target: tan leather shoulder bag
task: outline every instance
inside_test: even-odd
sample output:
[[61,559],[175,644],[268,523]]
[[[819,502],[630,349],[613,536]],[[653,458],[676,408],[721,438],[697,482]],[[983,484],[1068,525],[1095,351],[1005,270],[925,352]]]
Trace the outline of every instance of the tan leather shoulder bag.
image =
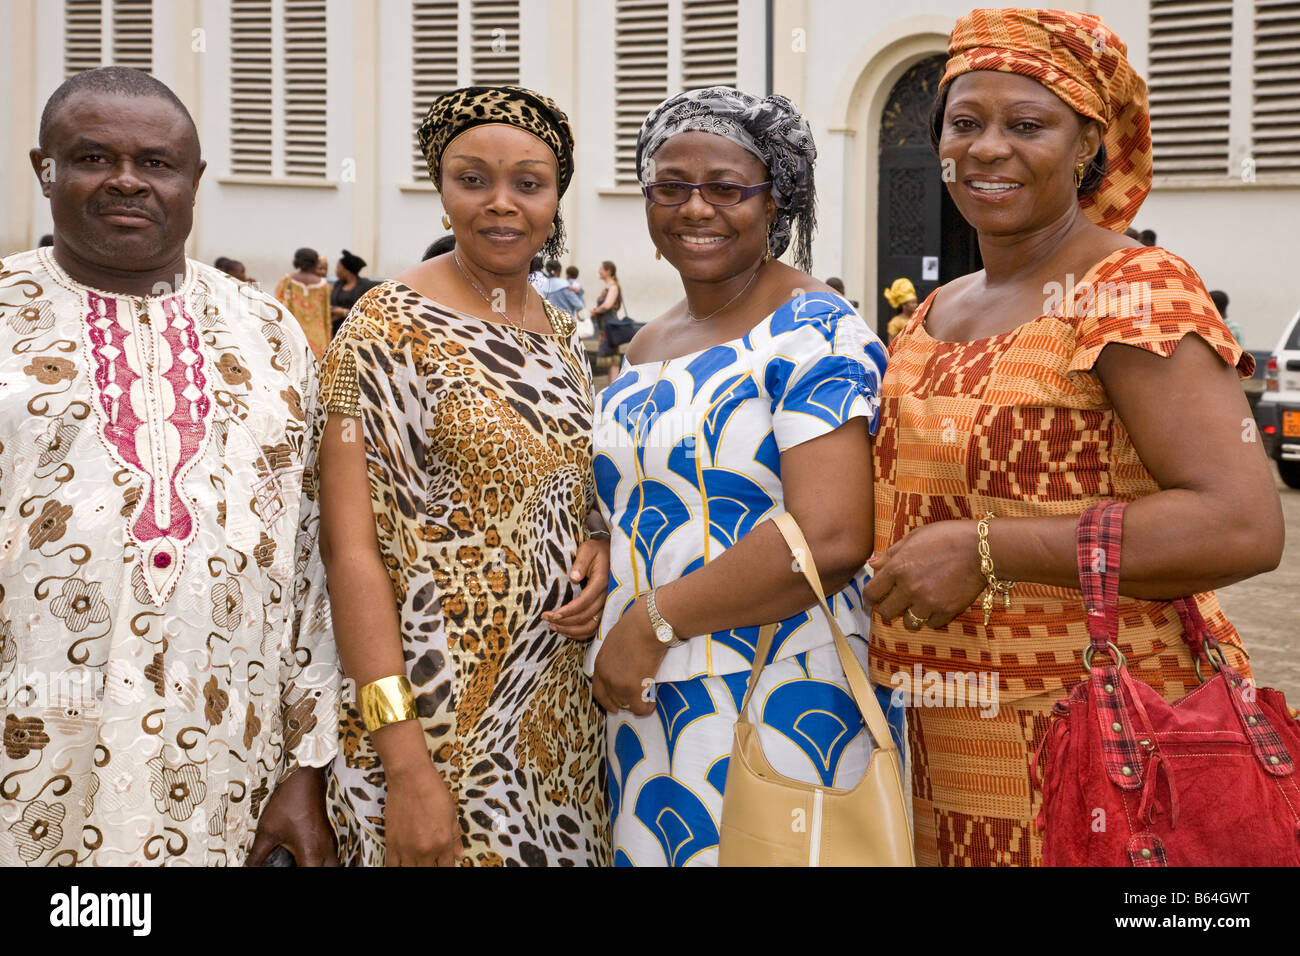
[[903,791],[900,756],[883,713],[860,664],[831,613],[809,548],[793,517],[786,512],[773,520],[798,560],[832,630],[835,645],[852,694],[876,746],[861,780],[851,789],[845,790],[801,782],[776,773],[763,755],[757,731],[748,718],[747,709],[777,628],[775,624],[762,628],[734,734],[733,747],[727,774],[720,830],[719,866],[915,866],[915,858]]

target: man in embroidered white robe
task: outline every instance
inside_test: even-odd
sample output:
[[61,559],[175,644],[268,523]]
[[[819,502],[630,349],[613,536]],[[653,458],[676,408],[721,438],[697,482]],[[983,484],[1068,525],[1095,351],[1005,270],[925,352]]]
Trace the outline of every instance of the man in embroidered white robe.
[[282,845],[303,865],[334,862],[320,773],[336,752],[338,674],[316,541],[317,505],[308,494],[317,369],[298,325],[271,297],[183,256],[202,164],[192,119],[168,88],[138,71],[108,68],[74,76],[50,98],[32,159],[55,222],[55,247],[0,258],[0,865],[245,864]]

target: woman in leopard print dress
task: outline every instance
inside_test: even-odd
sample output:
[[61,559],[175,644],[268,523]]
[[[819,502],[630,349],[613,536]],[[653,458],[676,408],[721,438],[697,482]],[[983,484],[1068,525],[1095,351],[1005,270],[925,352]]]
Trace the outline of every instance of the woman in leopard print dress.
[[344,863],[375,865],[606,865],[610,861],[601,751],[603,724],[581,666],[583,642],[594,634],[608,578],[608,541],[588,537],[593,499],[591,456],[592,382],[574,322],[529,290],[527,268],[540,246],[553,253],[563,235],[556,207],[572,173],[572,138],[566,117],[548,99],[517,88],[469,88],[439,98],[420,129],[420,139],[458,244],[455,252],[424,262],[360,299],[325,357],[321,392],[330,416],[322,438],[323,545],[340,659],[357,687],[392,674],[410,678],[418,716],[367,732],[354,699],[343,710],[343,743],[328,794]]

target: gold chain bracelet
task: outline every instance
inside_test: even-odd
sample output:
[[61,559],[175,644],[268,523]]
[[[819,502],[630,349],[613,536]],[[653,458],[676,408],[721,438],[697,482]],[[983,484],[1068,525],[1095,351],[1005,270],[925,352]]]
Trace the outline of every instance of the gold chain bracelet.
[[1010,590],[1014,587],[1016,582],[999,580],[996,576],[988,542],[989,526],[990,521],[995,515],[989,511],[978,522],[980,570],[987,584],[982,603],[983,611],[983,622],[986,627],[989,623],[996,594],[1002,594],[1004,610],[1010,610],[1011,602]]

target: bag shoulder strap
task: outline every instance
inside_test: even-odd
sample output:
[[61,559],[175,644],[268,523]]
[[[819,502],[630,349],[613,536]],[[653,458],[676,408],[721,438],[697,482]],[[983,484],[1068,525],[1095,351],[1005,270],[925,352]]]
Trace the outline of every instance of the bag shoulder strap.
[[[1088,683],[1104,765],[1111,783],[1122,790],[1137,790],[1142,787],[1145,774],[1144,759],[1125,702],[1132,695],[1126,668],[1121,666],[1122,656],[1118,649],[1118,604],[1122,527],[1124,502],[1102,501],[1089,506],[1079,518],[1076,535],[1078,568],[1090,643],[1083,659],[1089,670]],[[1101,653],[1106,664],[1091,664],[1091,656]]]
[[[1122,520],[1126,505],[1118,501],[1101,501],[1089,506],[1080,517],[1077,532],[1077,555],[1081,588],[1084,598],[1089,636],[1094,653],[1106,652],[1105,642],[1115,643],[1118,636],[1118,598],[1120,575]],[[1199,610],[1194,595],[1176,599],[1172,602],[1182,625],[1182,635],[1195,657],[1209,661],[1209,653],[1218,646],[1217,638]]]
[[[811,551],[793,516],[784,512],[772,519],[797,561],[807,582],[812,589],[830,627],[837,652],[853,698],[874,740],[876,748],[885,751],[897,750],[886,719],[864,671],[828,606]],[[766,661],[778,624],[769,624],[761,629],[743,700],[739,709],[738,722],[748,723],[748,705]]]
[[1093,653],[1108,654],[1107,644],[1115,644],[1118,636],[1118,601],[1120,574],[1122,523],[1125,503],[1115,501],[1101,501],[1089,506],[1079,518],[1077,529],[1076,552],[1081,590],[1083,594],[1088,634]]
[[[1095,653],[1106,652],[1105,643],[1118,641],[1118,598],[1123,502],[1103,501],[1089,506],[1080,517],[1077,532],[1077,555],[1091,649]],[[1135,694],[1124,694],[1124,686],[1132,679],[1118,667],[1116,662],[1091,669],[1089,681],[1098,719],[1098,731],[1108,775],[1117,788],[1133,790],[1142,785],[1143,761],[1124,702],[1130,696],[1150,727],[1140,700]],[[1219,668],[1228,684],[1228,694],[1244,734],[1263,769],[1273,776],[1288,776],[1295,770],[1295,761],[1253,695],[1242,692],[1243,679],[1222,657]],[[1181,621],[1183,638],[1197,661],[1210,659],[1209,652],[1218,646],[1218,640],[1198,609],[1193,595],[1172,601]]]

